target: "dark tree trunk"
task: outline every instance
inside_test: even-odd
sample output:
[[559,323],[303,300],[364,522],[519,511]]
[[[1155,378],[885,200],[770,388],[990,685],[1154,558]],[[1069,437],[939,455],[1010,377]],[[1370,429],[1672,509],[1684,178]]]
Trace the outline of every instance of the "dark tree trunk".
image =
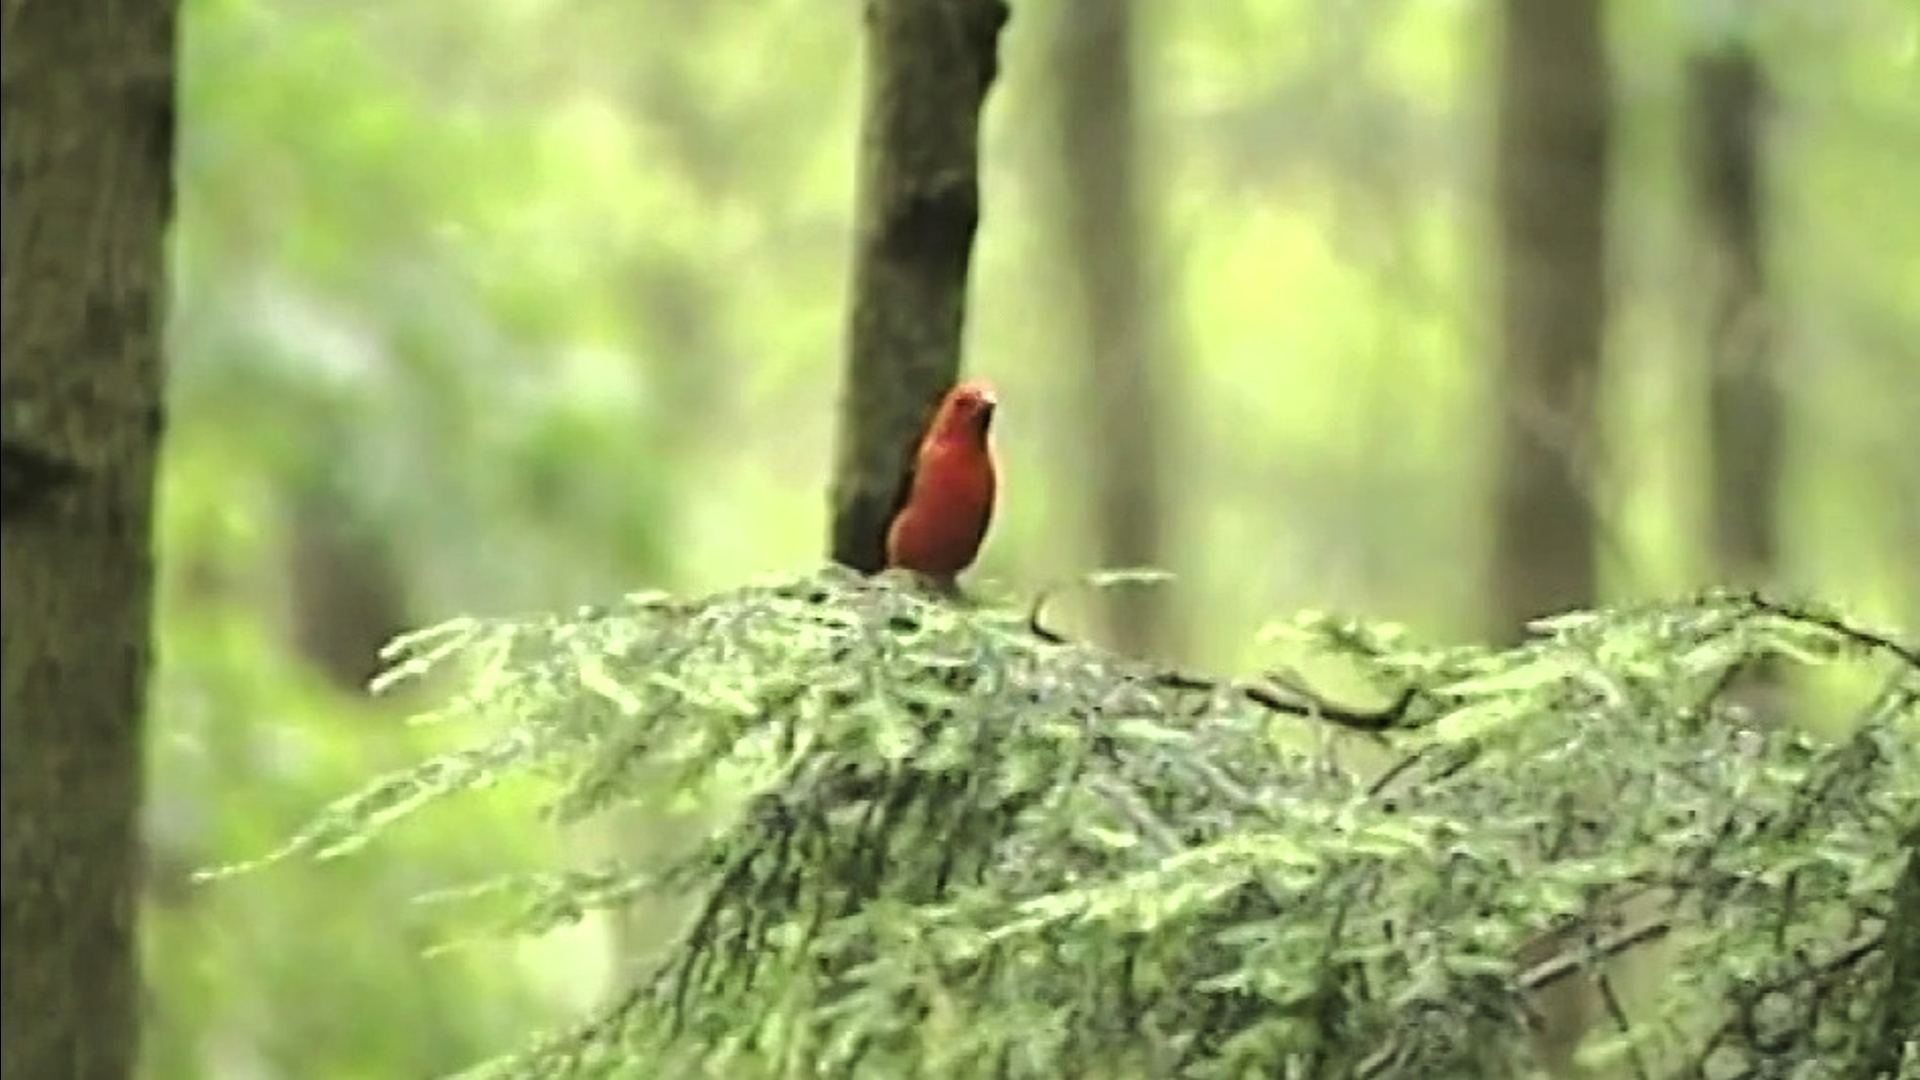
[[172,207],[176,8],[170,2],[66,1],[9,3],[0,48],[0,210],[5,220],[0,262],[0,386],[4,393],[4,521],[0,528],[5,688],[0,727],[0,972],[0,1075],[9,1080],[127,1080],[137,1058],[136,868],[143,765],[142,716],[151,656],[152,514],[156,457],[163,417],[159,319],[163,300],[163,237]]
[[[1489,618],[1496,636],[1513,639],[1533,617],[1595,603],[1599,527],[1593,486],[1601,450],[1597,404],[1607,309],[1605,233],[1611,126],[1610,77],[1605,53],[1603,0],[1503,0],[1496,166],[1502,319],[1497,458]],[[1594,1011],[1592,995],[1581,980],[1567,980],[1540,996],[1540,1052],[1551,1068],[1564,1073]]]
[[[1108,567],[1166,566],[1168,552],[1166,529],[1167,421],[1173,412],[1165,351],[1165,321],[1147,277],[1153,263],[1140,187],[1141,124],[1136,92],[1137,4],[1132,0],[1065,0],[1056,21],[1057,118],[1060,171],[1054,191],[1067,262],[1078,302],[1081,421],[1089,427],[1079,445],[1096,450],[1084,460],[1097,565]],[[1102,592],[1102,620],[1115,647],[1138,656],[1168,651],[1176,637],[1164,589],[1120,588]]]
[[870,574],[884,566],[884,533],[897,507],[916,441],[939,399],[958,377],[971,247],[980,212],[978,131],[984,99],[997,73],[999,35],[1010,14],[1002,0],[864,0],[866,84],[856,181],[856,232],[846,359],[830,497],[830,556],[836,562]]
[[1783,409],[1767,300],[1761,132],[1766,86],[1757,57],[1743,46],[1695,57],[1691,67],[1693,126],[1689,143],[1696,209],[1710,267],[1708,360],[1710,424],[1712,545],[1719,573],[1731,582],[1765,584],[1778,564],[1777,511],[1782,459]]
[[1604,51],[1602,2],[1593,0],[1545,4],[1529,0],[1505,0],[1496,155],[1502,317],[1499,439],[1491,613],[1497,633],[1511,638],[1529,618],[1590,603],[1595,599],[1598,524],[1592,487],[1600,450],[1597,402],[1607,308],[1605,223],[1610,152],[1610,80]]

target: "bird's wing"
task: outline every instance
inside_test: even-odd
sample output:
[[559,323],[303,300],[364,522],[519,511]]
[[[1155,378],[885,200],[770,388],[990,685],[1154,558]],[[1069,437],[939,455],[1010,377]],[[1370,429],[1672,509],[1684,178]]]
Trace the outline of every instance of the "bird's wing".
[[916,433],[906,447],[900,462],[897,486],[881,526],[883,532],[881,541],[884,552],[887,539],[886,534],[910,500],[917,473],[918,461],[928,428],[940,408],[940,398],[925,413],[915,429]]

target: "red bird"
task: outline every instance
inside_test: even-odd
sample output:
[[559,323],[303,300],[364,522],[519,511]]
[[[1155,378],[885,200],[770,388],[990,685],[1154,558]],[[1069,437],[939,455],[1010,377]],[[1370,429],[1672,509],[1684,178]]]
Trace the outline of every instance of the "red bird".
[[947,584],[974,562],[991,521],[997,490],[996,470],[988,435],[997,399],[990,385],[979,381],[965,381],[952,388],[942,401],[918,447],[907,483],[905,501],[890,525],[886,540],[887,567],[909,569]]

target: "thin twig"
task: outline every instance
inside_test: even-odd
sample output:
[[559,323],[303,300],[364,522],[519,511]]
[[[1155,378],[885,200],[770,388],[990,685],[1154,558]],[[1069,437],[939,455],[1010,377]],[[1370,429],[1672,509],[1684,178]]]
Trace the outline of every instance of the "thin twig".
[[1515,988],[1523,992],[1536,992],[1583,970],[1591,961],[1610,958],[1666,936],[1673,930],[1672,922],[1664,918],[1657,918],[1629,927],[1597,940],[1589,947],[1558,954],[1527,969],[1514,979]]
[[[1824,987],[1838,974],[1857,965],[1882,947],[1885,932],[1884,928],[1859,936],[1825,961],[1807,968],[1790,972],[1751,989],[1745,995],[1748,1001],[1756,1002],[1773,994],[1785,992],[1807,982]],[[1738,1008],[1735,1015],[1722,1024],[1704,1043],[1695,1063],[1695,1074],[1706,1075],[1705,1061],[1717,1050],[1728,1042],[1731,1035],[1741,1027],[1746,1008]],[[1748,1067],[1728,1080],[1750,1080],[1762,1074],[1757,1067]]]
[[[1164,688],[1189,692],[1234,694],[1273,713],[1325,721],[1343,728],[1375,736],[1403,725],[1407,713],[1420,692],[1409,686],[1391,704],[1379,710],[1363,710],[1335,704],[1303,685],[1289,685],[1284,688],[1297,696],[1297,700],[1283,696],[1280,690],[1270,685],[1218,679],[1170,668],[1156,670],[1147,681]],[[1028,633],[1054,646],[1071,644],[1073,639],[1046,624],[1046,610],[1061,586],[1051,586],[1036,593],[1026,618]]]
[[1747,605],[1756,611],[1823,629],[1858,646],[1892,655],[1914,670],[1920,673],[1920,647],[1904,643],[1890,635],[1857,627],[1833,615],[1801,609],[1754,592],[1742,598]]
[[1315,696],[1298,701],[1285,698],[1269,687],[1260,684],[1217,680],[1193,673],[1164,668],[1150,678],[1154,684],[1173,690],[1234,694],[1271,712],[1325,721],[1343,728],[1372,735],[1378,735],[1401,726],[1411,704],[1418,696],[1418,690],[1409,687],[1389,706],[1376,710],[1361,710],[1338,705]]
[[1423,746],[1397,760],[1369,785],[1365,793],[1369,799],[1378,797],[1400,778],[1425,760],[1432,750],[1432,746]]
[[[1593,984],[1611,1020],[1623,1035],[1631,1035],[1632,1025],[1610,979],[1605,972],[1596,968],[1592,975]],[[1638,1048],[1629,1043],[1627,1047],[1627,1060],[1636,1080],[1651,1080],[1651,1073]]]
[[[1511,985],[1522,994],[1536,992],[1586,969],[1595,961],[1619,955],[1643,944],[1662,938],[1673,930],[1671,921],[1657,918],[1599,939],[1586,947],[1558,955],[1531,967],[1514,978]],[[1404,1061],[1407,1053],[1398,1036],[1387,1040],[1382,1046],[1360,1062],[1354,1073],[1356,1080],[1374,1080]]]
[[1059,589],[1057,585],[1038,590],[1035,595],[1030,606],[1027,621],[1028,631],[1034,636],[1051,644],[1062,645],[1069,643],[1068,637],[1046,625],[1045,616],[1046,609]]

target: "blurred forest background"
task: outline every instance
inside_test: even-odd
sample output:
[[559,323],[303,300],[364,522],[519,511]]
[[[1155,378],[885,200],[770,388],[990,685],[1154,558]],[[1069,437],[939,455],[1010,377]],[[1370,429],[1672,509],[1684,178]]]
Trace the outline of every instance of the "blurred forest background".
[[[427,815],[366,857],[196,887],[192,868],[260,854],[326,801],[441,739],[363,689],[393,633],[460,614],[569,608],[645,587],[693,593],[820,562],[844,329],[859,73],[857,4],[790,0],[487,0],[469,5],[363,0],[188,0],[185,13],[169,438],[163,472],[159,672],[151,722],[148,1077],[418,1078],[460,1068],[598,1000],[672,913],[652,912],[527,944],[440,949],[458,934],[415,896],[485,872],[668,842],[644,821],[588,836],[550,833],[514,794]],[[1015,4],[984,132],[983,218],[974,263],[966,367],[1001,387],[1002,510],[974,581],[987,592],[1026,593],[1101,565],[1155,563],[1177,582],[1070,613],[1081,633],[1230,672],[1257,662],[1262,623],[1307,606],[1400,620],[1425,636],[1510,635],[1523,606],[1510,580],[1559,519],[1516,512],[1504,438],[1578,417],[1529,417],[1500,304],[1501,5],[1450,0],[1053,0]],[[1526,595],[1627,599],[1730,579],[1801,588],[1881,623],[1920,627],[1920,8],[1909,0],[1606,0],[1612,138],[1606,158],[1604,360],[1564,373],[1600,428],[1574,467],[1596,561]],[[1730,169],[1750,128],[1760,182],[1748,215]]]

